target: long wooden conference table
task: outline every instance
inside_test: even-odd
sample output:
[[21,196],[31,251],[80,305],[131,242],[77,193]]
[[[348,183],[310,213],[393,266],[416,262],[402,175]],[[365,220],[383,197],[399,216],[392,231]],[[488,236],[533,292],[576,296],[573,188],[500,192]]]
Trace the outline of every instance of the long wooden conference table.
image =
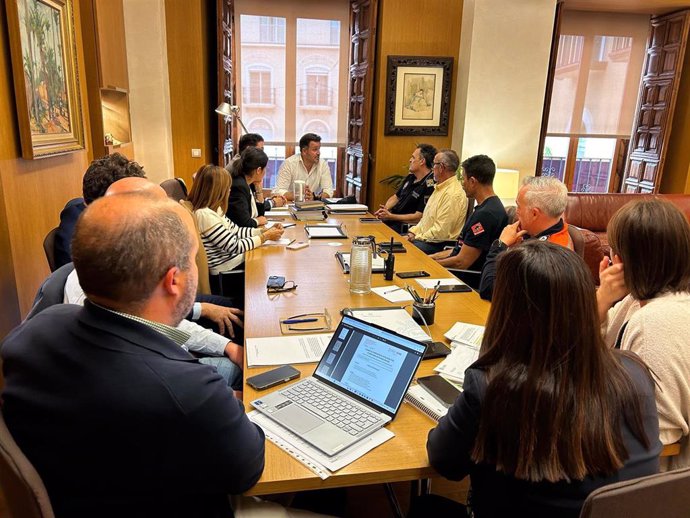
[[[388,241],[393,237],[405,244],[406,253],[396,254],[395,271],[425,270],[434,278],[453,277],[450,273],[382,223],[361,223],[358,216],[338,216],[327,219],[326,224],[342,223],[348,239],[312,239],[309,247],[293,251],[281,246],[264,246],[249,252],[246,257],[245,312],[245,338],[281,336],[279,320],[294,315],[328,310],[336,328],[342,308],[396,306],[375,294],[350,295],[348,280],[335,256],[338,251],[349,252],[353,236],[375,236],[377,243]],[[267,440],[265,469],[260,481],[246,494],[256,495],[335,487],[413,480],[435,476],[428,463],[425,446],[428,432],[436,423],[408,404],[403,404],[395,420],[387,426],[396,436],[324,480],[323,480],[294,458]],[[445,341],[443,334],[457,321],[485,325],[490,305],[472,293],[441,293],[436,303],[435,322],[429,327],[434,340]],[[279,275],[298,284],[297,290],[270,294],[266,291],[266,281],[270,275]],[[247,411],[251,410],[249,402],[264,394],[246,385],[246,378],[273,368],[269,367],[248,368],[245,363],[244,399]],[[372,286],[411,284],[420,290],[414,279],[403,280],[395,276],[393,281],[385,281],[382,274],[372,274]],[[303,222],[297,222],[296,226],[286,229],[284,236],[290,239],[307,240]],[[416,376],[431,374],[439,359],[423,360]],[[304,377],[312,375],[316,363],[296,365]],[[288,216],[284,222],[293,222]]]

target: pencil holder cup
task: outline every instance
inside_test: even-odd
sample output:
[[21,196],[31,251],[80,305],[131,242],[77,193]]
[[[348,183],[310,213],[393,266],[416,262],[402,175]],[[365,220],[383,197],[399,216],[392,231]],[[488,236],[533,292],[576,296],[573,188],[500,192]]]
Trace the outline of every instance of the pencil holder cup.
[[418,324],[423,325],[430,325],[434,323],[435,313],[435,303],[425,303],[413,302],[412,309],[412,317]]

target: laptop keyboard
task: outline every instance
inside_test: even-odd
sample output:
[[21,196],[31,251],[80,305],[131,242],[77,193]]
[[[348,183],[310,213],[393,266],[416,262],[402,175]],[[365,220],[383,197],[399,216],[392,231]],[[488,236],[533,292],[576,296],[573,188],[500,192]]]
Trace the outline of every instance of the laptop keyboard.
[[281,394],[311,411],[323,419],[354,436],[358,434],[380,420],[379,416],[345,400],[324,389],[312,381],[307,380],[291,388],[281,391]]

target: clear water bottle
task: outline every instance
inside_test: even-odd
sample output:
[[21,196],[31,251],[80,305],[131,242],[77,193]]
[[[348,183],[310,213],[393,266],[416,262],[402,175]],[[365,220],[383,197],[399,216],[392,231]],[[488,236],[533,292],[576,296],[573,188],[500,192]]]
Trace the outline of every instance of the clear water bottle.
[[353,239],[350,258],[350,292],[356,294],[368,294],[371,290],[372,255],[375,248],[375,239],[371,236],[358,236]]

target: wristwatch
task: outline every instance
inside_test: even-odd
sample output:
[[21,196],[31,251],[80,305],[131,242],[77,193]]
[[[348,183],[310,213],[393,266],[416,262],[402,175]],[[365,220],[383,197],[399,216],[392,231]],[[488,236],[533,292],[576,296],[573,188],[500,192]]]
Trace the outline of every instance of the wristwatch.
[[492,249],[496,249],[500,251],[504,251],[508,249],[508,246],[503,242],[499,239],[495,239],[497,240],[494,240],[491,246]]

